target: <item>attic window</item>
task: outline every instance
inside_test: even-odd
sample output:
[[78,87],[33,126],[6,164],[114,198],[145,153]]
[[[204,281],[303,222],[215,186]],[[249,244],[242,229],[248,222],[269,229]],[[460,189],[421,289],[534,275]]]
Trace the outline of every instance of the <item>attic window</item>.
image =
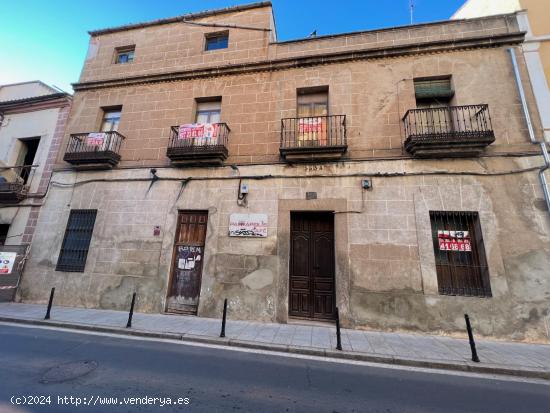
[[207,33],[205,36],[205,50],[207,51],[223,49],[228,48],[228,38],[229,34],[228,30],[223,32],[211,33]]
[[417,100],[426,99],[438,99],[447,100],[453,97],[454,93],[451,83],[451,76],[445,77],[423,78],[414,79],[415,96]]
[[115,49],[115,64],[121,64],[130,63],[134,61],[135,45],[133,45],[129,46],[119,47]]

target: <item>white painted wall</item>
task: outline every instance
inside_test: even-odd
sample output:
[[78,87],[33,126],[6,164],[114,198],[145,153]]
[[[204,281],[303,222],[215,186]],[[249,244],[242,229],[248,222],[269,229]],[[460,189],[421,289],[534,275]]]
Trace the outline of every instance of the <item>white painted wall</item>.
[[[39,137],[40,141],[33,164],[40,165],[32,171],[28,181],[29,193],[37,193],[40,182],[40,178],[47,160],[60,109],[54,108],[14,114],[6,114],[0,127],[0,166],[15,166],[23,145],[20,139]],[[16,245],[21,243],[22,238],[31,208],[18,206],[8,207],[0,204],[0,224],[10,224],[10,227],[6,244]],[[0,101],[12,100],[55,93],[57,92],[40,82],[31,82],[4,86],[0,87]],[[17,176],[13,171],[1,172],[7,179],[12,180]],[[21,202],[28,205],[29,200]]]
[[467,0],[464,4],[450,19],[463,19],[487,16],[500,14],[511,13],[521,10],[520,0]]
[[21,83],[6,85],[0,85],[0,101],[4,101],[20,99],[37,96],[46,95],[59,92],[55,90],[46,85],[41,82],[35,81],[37,82],[31,82]]

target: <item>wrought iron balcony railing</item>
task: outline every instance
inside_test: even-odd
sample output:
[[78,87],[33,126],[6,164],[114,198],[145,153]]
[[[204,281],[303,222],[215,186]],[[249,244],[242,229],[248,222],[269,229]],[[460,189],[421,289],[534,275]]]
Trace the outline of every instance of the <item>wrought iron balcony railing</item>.
[[117,165],[120,160],[120,148],[125,137],[116,131],[109,132],[99,132],[72,134],[70,137],[64,157],[64,160],[74,165],[79,168],[91,168],[96,169],[107,168],[111,168]]
[[22,179],[17,182],[10,182],[6,181],[4,177],[0,177],[0,203],[5,204],[10,204],[17,203],[21,201],[26,198],[28,190],[28,186],[24,184]]
[[175,165],[182,164],[194,164],[198,163],[217,164],[221,164],[228,156],[228,144],[230,129],[226,123],[217,123],[213,124],[197,124],[177,126],[172,126],[167,151],[167,155]]
[[479,105],[456,106],[408,110],[403,119],[406,138],[404,146],[406,150],[414,156],[419,157],[475,156],[480,154],[486,146],[494,142],[495,137],[491,122],[488,105],[481,104]]
[[300,117],[290,118],[285,118],[281,120],[281,137],[280,150],[281,156],[287,160],[325,158],[341,157],[347,151],[346,122],[346,115],[333,115],[329,116]]

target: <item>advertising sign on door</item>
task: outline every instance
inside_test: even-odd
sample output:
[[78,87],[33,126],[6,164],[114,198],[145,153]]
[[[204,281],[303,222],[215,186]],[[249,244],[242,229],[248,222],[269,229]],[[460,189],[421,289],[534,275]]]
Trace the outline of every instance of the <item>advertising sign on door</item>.
[[14,265],[17,254],[14,252],[0,252],[0,274],[11,274],[13,269],[13,265]]

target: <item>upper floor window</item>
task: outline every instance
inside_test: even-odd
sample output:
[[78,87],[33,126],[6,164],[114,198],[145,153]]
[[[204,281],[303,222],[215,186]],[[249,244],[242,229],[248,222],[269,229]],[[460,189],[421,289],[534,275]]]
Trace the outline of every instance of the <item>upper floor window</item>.
[[198,101],[197,104],[196,116],[195,123],[219,123],[221,119],[221,98],[216,98],[206,101]]
[[450,102],[454,95],[454,91],[452,87],[450,76],[444,76],[442,77],[418,78],[414,80],[414,87],[416,103],[418,109],[449,106]]
[[304,117],[328,116],[328,87],[319,87],[317,88],[306,88],[297,90],[297,117],[301,118]]
[[118,107],[104,108],[103,111],[103,117],[100,132],[106,132],[117,131],[119,125],[121,114],[122,106],[116,106]]
[[115,51],[115,64],[120,64],[129,63],[134,61],[135,45],[131,45],[133,46],[128,46],[116,48]]
[[209,33],[205,35],[205,50],[208,51],[228,48],[228,41],[229,31],[224,31],[226,32]]

